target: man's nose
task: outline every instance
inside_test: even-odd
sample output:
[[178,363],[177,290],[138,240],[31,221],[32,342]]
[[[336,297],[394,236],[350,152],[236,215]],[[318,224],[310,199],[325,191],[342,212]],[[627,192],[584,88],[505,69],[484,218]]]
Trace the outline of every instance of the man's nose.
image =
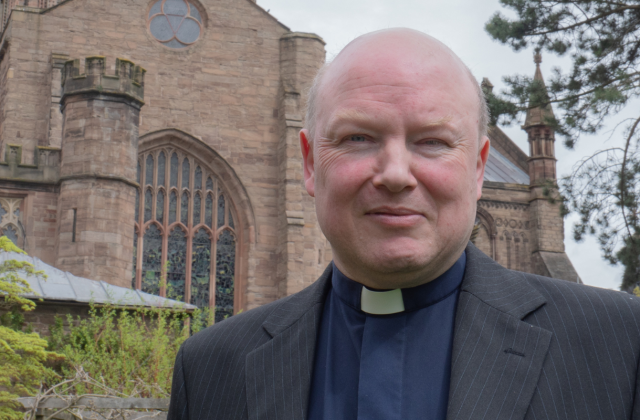
[[408,149],[404,139],[395,139],[385,142],[378,153],[376,165],[376,172],[373,178],[373,185],[377,188],[383,187],[394,193],[400,192],[406,189],[414,189],[417,185],[417,181],[413,173],[411,152]]

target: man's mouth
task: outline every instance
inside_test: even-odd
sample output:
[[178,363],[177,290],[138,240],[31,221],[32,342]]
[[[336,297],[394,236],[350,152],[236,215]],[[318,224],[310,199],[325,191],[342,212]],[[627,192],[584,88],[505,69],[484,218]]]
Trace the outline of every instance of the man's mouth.
[[384,206],[372,209],[366,212],[367,217],[381,224],[398,227],[410,227],[424,220],[424,215],[419,211],[404,207],[390,207]]

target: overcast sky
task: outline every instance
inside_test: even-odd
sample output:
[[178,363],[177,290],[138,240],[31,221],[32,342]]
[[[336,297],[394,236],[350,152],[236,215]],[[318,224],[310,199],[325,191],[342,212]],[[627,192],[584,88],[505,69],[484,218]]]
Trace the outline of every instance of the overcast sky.
[[[326,42],[327,59],[331,59],[350,41],[361,34],[380,29],[396,27],[407,27],[419,30],[438,38],[456,52],[472,71],[478,80],[487,77],[495,85],[494,91],[500,91],[505,88],[501,78],[506,75],[523,74],[533,76],[535,68],[532,49],[514,53],[510,48],[492,40],[484,30],[484,23],[498,10],[509,16],[510,12],[502,8],[497,0],[328,0],[316,1],[294,0],[258,0],[258,4],[293,31],[310,32],[320,35]],[[577,244],[572,238],[571,229],[575,216],[569,216],[565,221],[565,244],[568,255],[583,281],[589,285],[617,289],[621,281],[622,267],[612,266],[602,259],[600,251],[594,237]],[[600,135],[582,138],[575,150],[569,151],[562,144],[562,140],[555,142],[559,176],[567,174],[576,162],[595,151],[620,143],[621,133],[604,132]],[[543,54],[542,73],[549,79],[554,66],[569,70],[569,60]],[[517,125],[501,128],[528,154],[526,135]],[[626,113],[622,112],[618,119],[629,113],[629,105]],[[616,126],[613,121],[609,127]]]

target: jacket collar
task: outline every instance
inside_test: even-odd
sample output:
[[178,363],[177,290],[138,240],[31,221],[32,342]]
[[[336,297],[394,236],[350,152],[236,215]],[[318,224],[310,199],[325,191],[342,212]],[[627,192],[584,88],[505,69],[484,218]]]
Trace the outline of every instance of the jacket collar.
[[467,256],[467,264],[461,290],[469,293],[499,311],[521,320],[529,314],[544,305],[546,300],[525,278],[524,273],[506,269],[487,256],[470,242],[466,248]]

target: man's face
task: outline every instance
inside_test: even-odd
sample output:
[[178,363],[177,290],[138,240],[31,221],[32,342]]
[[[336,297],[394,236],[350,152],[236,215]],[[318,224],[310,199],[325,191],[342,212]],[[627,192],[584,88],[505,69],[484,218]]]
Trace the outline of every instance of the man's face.
[[[461,64],[448,54],[437,49],[429,54],[413,51],[414,46],[400,46],[392,40],[388,46],[383,40],[357,47],[346,57],[336,59],[323,80],[319,98],[313,150],[305,156],[305,177],[307,190],[315,199],[320,227],[332,246],[336,264],[346,275],[371,287],[382,288],[409,287],[429,281],[446,271],[460,255],[468,240],[475,216],[477,200],[480,196],[485,163],[489,148],[487,139],[478,140],[478,98],[471,81]],[[304,129],[300,136],[304,151],[307,133]]]

